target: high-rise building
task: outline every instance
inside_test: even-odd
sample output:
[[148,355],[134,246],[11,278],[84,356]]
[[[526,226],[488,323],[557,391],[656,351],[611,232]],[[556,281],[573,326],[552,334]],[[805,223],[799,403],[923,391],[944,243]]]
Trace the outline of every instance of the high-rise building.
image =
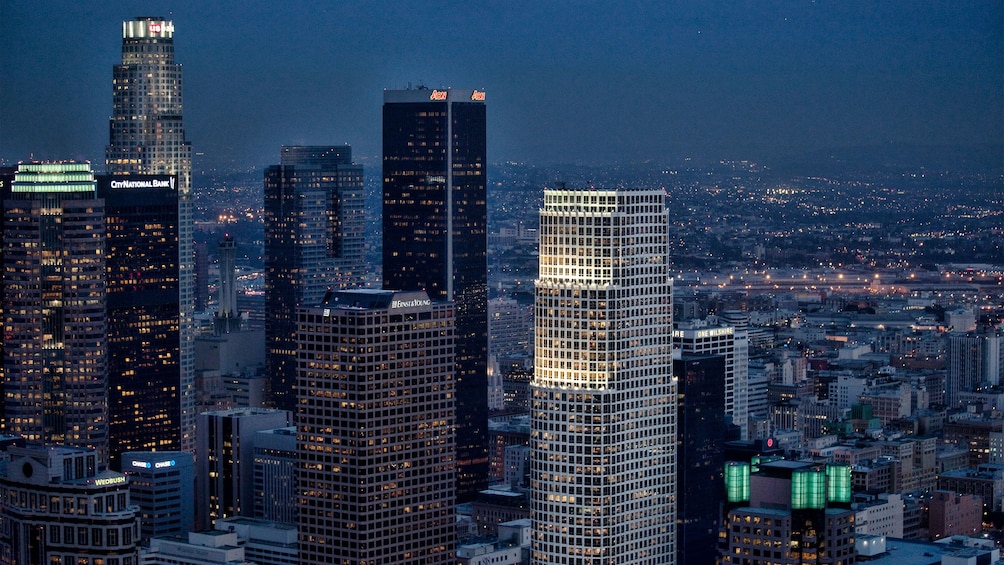
[[[145,174],[175,176],[176,234],[164,233],[165,238],[176,239],[176,253],[165,267],[151,274],[141,268],[119,275],[146,287],[143,298],[136,298],[137,303],[157,302],[159,307],[143,304],[144,312],[136,313],[126,324],[144,324],[133,328],[131,340],[144,342],[151,336],[161,339],[163,330],[178,336],[176,350],[172,352],[177,368],[162,366],[143,390],[138,388],[143,377],[131,374],[124,367],[111,372],[111,385],[114,395],[146,394],[148,390],[168,388],[171,406],[164,408],[164,417],[156,422],[162,432],[149,429],[149,419],[138,426],[146,432],[154,432],[158,446],[137,438],[125,439],[121,450],[143,450],[147,449],[192,451],[195,445],[194,318],[195,295],[194,289],[193,208],[191,189],[191,145],[186,141],[183,123],[182,67],[174,59],[174,23],[159,17],[140,17],[122,24],[122,63],[113,68],[113,101],[109,143],[106,148],[106,172],[114,176]],[[110,353],[113,364],[133,364],[151,366],[162,364],[163,351],[119,341]],[[150,259],[131,254],[129,261],[141,266],[152,266]],[[121,423],[121,414],[118,424],[113,425],[113,436],[130,433]],[[124,351],[136,352],[139,357],[116,358],[118,346]],[[156,238],[155,232],[166,227],[143,230],[145,237]],[[140,331],[140,327],[158,327],[157,333]],[[117,339],[130,339],[124,326]],[[158,295],[177,291],[177,299]],[[177,300],[177,308],[167,306]],[[155,417],[145,409],[147,418]]]
[[296,474],[297,461],[296,442],[296,426],[257,431],[254,443],[254,487],[255,491],[254,510],[254,517],[294,526],[297,522],[296,503],[297,499]]
[[709,326],[701,322],[685,322],[676,325],[673,332],[674,348],[686,355],[725,355],[725,410],[734,425],[739,426],[741,439],[749,439],[748,395],[747,386],[749,368],[748,357],[748,339],[744,329],[737,329],[732,326]]
[[92,449],[63,446],[10,447],[0,462],[0,489],[5,494],[0,501],[0,562],[7,564],[117,564],[121,565],[138,564],[139,522],[135,509],[130,502],[130,491],[126,476],[117,472],[99,469],[97,453]]
[[677,457],[678,513],[677,528],[678,556],[676,561],[677,565],[714,565],[715,557],[708,549],[716,544],[722,515],[721,508],[725,493],[723,480],[724,448],[721,441],[728,436],[728,424],[725,412],[725,368],[726,360],[724,355],[682,355],[674,363],[674,373],[678,379],[677,414],[678,428]]
[[676,555],[676,386],[672,363],[672,283],[668,270],[667,213],[664,190],[610,189],[546,189],[540,217],[539,277],[536,282],[535,365],[532,387],[531,475],[533,534],[532,563],[631,564],[673,563]]
[[185,536],[195,525],[195,503],[191,490],[195,481],[194,462],[192,453],[176,452],[128,452],[122,454],[123,472],[128,476],[132,503],[139,509],[141,543],[146,545],[152,537],[174,536]]
[[120,454],[128,451],[179,451],[182,444],[181,326],[179,232],[177,177],[170,175],[140,175],[118,176],[98,176],[97,194],[105,201],[105,214],[107,279],[110,448],[113,467],[118,468]]
[[[0,166],[0,202],[7,199],[10,192],[10,187],[13,182],[15,175],[16,167]],[[0,399],[5,398],[4,389],[5,378],[3,358],[5,347],[5,340],[0,339]],[[3,238],[2,215],[0,213],[0,298],[2,298],[2,283],[4,275],[2,265],[3,248],[4,244]],[[6,430],[5,402],[0,401],[0,431]],[[5,301],[0,299],[0,324],[2,324],[5,316]]]
[[490,355],[500,358],[528,356],[533,357],[533,305],[522,305],[514,299],[502,297],[488,302],[489,328],[489,351]]
[[988,329],[982,332],[952,333],[949,338],[946,378],[946,405],[954,408],[962,405],[961,393],[975,390],[984,385],[998,385],[1004,382],[1004,334],[1000,330]]
[[385,91],[383,111],[383,289],[425,290],[433,301],[452,301],[456,304],[457,422],[457,445],[458,501],[471,501],[487,486],[488,469],[487,438],[487,379],[488,369],[486,156],[486,119],[484,90],[417,89]]
[[4,367],[6,433],[23,436],[31,445],[60,444],[96,449],[100,467],[108,464],[108,405],[106,282],[104,244],[104,203],[96,195],[96,182],[89,163],[32,163],[19,165],[13,181],[3,195],[3,247]]
[[205,412],[199,415],[198,439],[197,484],[198,489],[197,528],[209,528],[219,518],[238,516],[254,516],[255,503],[254,467],[256,435],[258,431],[289,426],[291,422],[291,415],[288,411],[258,408],[239,408],[235,409]]
[[454,325],[452,304],[432,301],[424,291],[357,290],[334,292],[317,306],[298,309],[298,465],[300,563],[339,563],[343,565],[438,564],[455,563],[456,535],[455,515],[454,372]]
[[266,364],[272,403],[279,409],[294,410],[296,371],[296,307],[303,305],[317,305],[329,289],[344,289],[363,286],[365,278],[365,198],[362,166],[352,163],[350,146],[282,146],[279,165],[267,167],[264,176],[265,251]]

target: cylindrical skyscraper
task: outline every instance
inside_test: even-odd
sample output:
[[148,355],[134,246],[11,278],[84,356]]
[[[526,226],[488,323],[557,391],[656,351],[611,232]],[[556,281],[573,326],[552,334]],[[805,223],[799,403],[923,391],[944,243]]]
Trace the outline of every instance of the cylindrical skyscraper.
[[675,562],[676,479],[676,383],[672,373],[671,328],[671,282],[667,261],[667,214],[663,190],[562,189],[546,189],[540,217],[539,277],[536,283],[535,373],[532,382],[531,480],[533,533],[532,563],[635,564],[662,564]]
[[[111,175],[172,175],[176,177],[177,219],[177,268],[173,280],[163,279],[163,291],[177,292],[178,312],[165,306],[163,297],[147,293],[145,302],[157,301],[155,319],[143,323],[168,324],[178,329],[177,373],[169,378],[158,375],[154,387],[168,387],[177,405],[164,407],[165,411],[160,417],[145,411],[143,422],[156,420],[165,435],[150,444],[149,438],[123,439],[121,450],[154,448],[192,451],[194,447],[195,405],[194,372],[194,262],[191,187],[191,145],[186,141],[183,123],[182,67],[174,61],[174,22],[158,17],[140,17],[122,23],[122,64],[115,66],[113,76],[113,109],[110,121],[110,138],[106,150],[106,170]],[[113,440],[117,441],[116,422],[121,423],[121,434],[130,435],[131,416],[115,415],[115,398],[112,398]],[[112,370],[113,392],[121,389],[115,380],[130,379],[131,372]],[[138,393],[128,381],[123,386],[124,395]],[[156,359],[171,359],[157,352],[148,364],[157,365]],[[113,332],[128,340],[129,331]],[[115,343],[113,339],[112,366],[115,367]],[[133,340],[141,339],[138,332],[132,332]],[[172,318],[167,323],[163,319],[164,315]]]

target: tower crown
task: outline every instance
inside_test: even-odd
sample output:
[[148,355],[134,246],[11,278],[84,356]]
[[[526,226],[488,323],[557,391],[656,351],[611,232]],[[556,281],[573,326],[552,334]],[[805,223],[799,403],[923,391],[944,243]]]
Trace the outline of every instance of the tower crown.
[[123,39],[154,38],[158,38],[173,39],[174,28],[173,21],[169,20],[165,20],[161,17],[157,16],[155,17],[138,17],[132,21],[123,21]]

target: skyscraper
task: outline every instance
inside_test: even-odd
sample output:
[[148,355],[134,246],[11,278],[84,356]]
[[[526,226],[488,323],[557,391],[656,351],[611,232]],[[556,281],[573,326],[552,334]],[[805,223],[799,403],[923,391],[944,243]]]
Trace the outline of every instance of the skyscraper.
[[676,551],[676,384],[671,367],[672,283],[668,273],[667,209],[663,190],[560,189],[546,189],[540,217],[539,277],[536,282],[535,367],[532,385],[531,478],[533,534],[532,563],[629,564],[673,563]]
[[95,177],[88,163],[32,163],[19,165],[13,182],[3,195],[3,268],[5,413],[7,434],[23,435],[31,445],[63,444],[96,450],[99,466],[108,464],[107,362],[106,285],[104,245],[104,204],[95,194]]
[[[140,17],[122,24],[122,64],[114,66],[113,75],[113,101],[109,143],[106,149],[106,171],[114,176],[140,174],[174,175],[176,179],[177,223],[177,260],[176,284],[178,311],[166,306],[166,298],[155,298],[149,294],[145,300],[158,302],[165,306],[138,314],[145,319],[140,323],[177,327],[178,343],[176,353],[178,374],[158,374],[152,387],[163,382],[176,391],[167,412],[179,414],[176,420],[161,422],[165,444],[154,447],[158,449],[193,451],[195,438],[194,337],[194,262],[191,184],[191,145],[186,141],[183,123],[182,67],[174,61],[174,22],[158,17]],[[156,365],[159,352],[139,347],[139,364]],[[115,392],[119,384],[133,379],[119,371],[112,371],[111,387]],[[121,339],[145,340],[144,333],[137,330],[129,338],[124,331]],[[128,450],[148,449],[148,445],[129,445]],[[129,276],[146,277],[145,271],[134,271]],[[166,288],[161,287],[151,293],[166,292]],[[124,389],[123,395],[134,392]]]
[[746,328],[727,325],[711,326],[694,322],[683,322],[676,325],[673,332],[673,346],[685,355],[725,355],[725,371],[723,376],[725,389],[725,412],[731,419],[731,423],[740,429],[740,439],[748,439],[749,434],[748,399],[748,337]]
[[112,466],[118,468],[120,454],[129,451],[179,451],[182,445],[181,314],[178,193],[176,176],[170,175],[107,175],[98,178],[97,194],[105,201],[107,284],[110,445]]
[[352,163],[350,146],[282,146],[279,165],[267,167],[264,176],[265,247],[266,368],[270,381],[270,398],[277,408],[294,410],[296,373],[296,307],[303,305],[317,305],[329,289],[345,289],[363,285],[365,278],[365,198],[362,166]]
[[158,451],[154,452],[130,452],[121,454],[123,471],[128,477],[132,503],[139,508],[141,541],[145,546],[152,537],[169,536],[184,536],[193,529],[195,521],[195,501],[191,491],[195,479],[193,454],[185,452]]
[[357,290],[334,292],[317,306],[298,309],[298,459],[300,563],[337,563],[345,565],[455,564],[456,531],[454,505],[455,487],[453,313],[452,304],[431,301],[427,293],[420,291]]
[[214,322],[214,330],[217,335],[240,330],[242,321],[237,309],[236,296],[236,242],[228,233],[218,247],[218,253],[220,280],[218,298],[218,306]]
[[677,464],[678,506],[677,539],[678,550],[677,565],[712,565],[716,558],[708,549],[716,544],[722,515],[721,505],[725,494],[723,481],[724,453],[723,439],[727,437],[727,418],[725,412],[725,371],[726,359],[724,355],[684,355],[674,361],[674,373],[678,380],[677,413]]
[[946,374],[946,404],[951,408],[963,406],[963,400],[960,393],[972,391],[981,386],[1001,384],[1004,379],[1004,332],[989,328],[981,332],[949,333],[947,369]]
[[254,469],[255,455],[255,441],[258,431],[288,426],[292,423],[289,411],[258,408],[239,408],[230,410],[204,412],[199,415],[197,475],[200,479],[198,487],[197,527],[209,528],[217,519],[236,516],[253,516],[255,507]]
[[384,92],[383,123],[383,289],[425,290],[433,301],[455,301],[456,307],[457,419],[458,501],[472,500],[487,484],[488,471],[487,438],[487,285],[486,134],[485,91],[476,90],[433,90],[422,88],[410,90],[388,90]]
[[294,526],[297,521],[297,506],[298,492],[296,482],[297,455],[296,448],[296,426],[258,431],[254,443],[254,517]]

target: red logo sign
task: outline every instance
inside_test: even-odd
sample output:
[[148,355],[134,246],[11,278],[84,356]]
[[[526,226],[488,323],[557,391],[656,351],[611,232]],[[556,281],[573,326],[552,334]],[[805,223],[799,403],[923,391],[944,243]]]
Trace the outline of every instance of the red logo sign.
[[162,25],[159,23],[152,22],[148,24],[148,31],[151,33],[160,33],[162,29]]
[[443,101],[447,100],[448,91],[444,90],[433,90],[430,96],[430,101]]
[[472,92],[471,99],[473,101],[485,101],[485,92],[483,91],[479,91],[475,90]]

